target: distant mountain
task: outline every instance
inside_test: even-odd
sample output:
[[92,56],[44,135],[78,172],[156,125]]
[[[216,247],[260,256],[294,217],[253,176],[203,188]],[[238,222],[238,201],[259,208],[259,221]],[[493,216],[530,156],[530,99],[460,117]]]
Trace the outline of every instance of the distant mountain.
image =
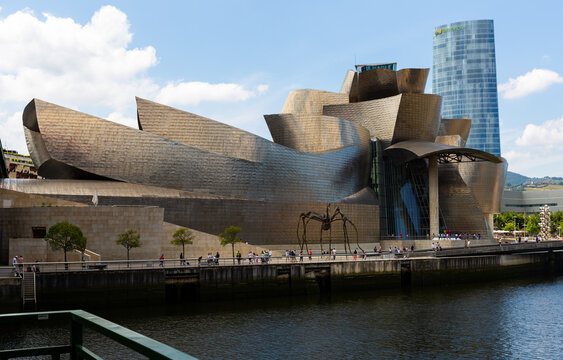
[[508,170],[505,185],[505,189],[520,191],[527,190],[548,190],[559,189],[563,188],[563,177],[551,177],[547,176],[542,178],[533,177],[529,177],[509,171]]
[[514,172],[508,171],[507,174],[505,186],[508,187],[521,185],[531,180],[532,179],[528,177]]

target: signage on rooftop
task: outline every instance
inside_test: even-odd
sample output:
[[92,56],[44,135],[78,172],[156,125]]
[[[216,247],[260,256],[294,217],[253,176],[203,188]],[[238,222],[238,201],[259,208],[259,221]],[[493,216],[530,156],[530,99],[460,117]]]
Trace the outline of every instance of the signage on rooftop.
[[457,26],[459,27],[445,28],[441,28],[435,31],[435,36],[441,35],[444,33],[455,31],[463,30],[467,27],[463,26]]

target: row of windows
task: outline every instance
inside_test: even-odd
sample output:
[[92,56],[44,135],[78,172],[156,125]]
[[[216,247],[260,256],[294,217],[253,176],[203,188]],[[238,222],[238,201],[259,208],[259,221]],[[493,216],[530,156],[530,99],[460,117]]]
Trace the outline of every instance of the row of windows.
[[548,204],[543,203],[541,204],[505,204],[506,207],[517,207],[521,208],[528,207],[542,207],[545,205],[547,205],[551,207],[556,206],[558,206],[558,203],[546,203]]

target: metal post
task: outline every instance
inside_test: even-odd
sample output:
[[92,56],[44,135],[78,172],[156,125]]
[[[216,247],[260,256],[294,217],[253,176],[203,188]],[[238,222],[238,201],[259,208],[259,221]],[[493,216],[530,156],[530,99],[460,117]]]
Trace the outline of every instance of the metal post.
[[79,358],[77,350],[77,346],[82,346],[83,342],[83,328],[82,324],[78,323],[72,316],[71,323],[71,330],[70,334],[71,338],[71,345],[72,349],[71,354],[71,359],[74,360],[78,360]]
[[428,160],[429,193],[429,201],[430,229],[430,233],[434,235],[439,235],[439,209],[438,186],[438,161],[437,156],[431,156]]

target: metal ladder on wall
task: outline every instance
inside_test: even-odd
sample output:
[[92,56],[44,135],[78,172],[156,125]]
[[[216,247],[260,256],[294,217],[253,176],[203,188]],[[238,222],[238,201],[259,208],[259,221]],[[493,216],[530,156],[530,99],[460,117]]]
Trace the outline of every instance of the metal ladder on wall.
[[36,276],[35,272],[23,272],[22,283],[22,298],[24,306],[30,303],[36,305]]

